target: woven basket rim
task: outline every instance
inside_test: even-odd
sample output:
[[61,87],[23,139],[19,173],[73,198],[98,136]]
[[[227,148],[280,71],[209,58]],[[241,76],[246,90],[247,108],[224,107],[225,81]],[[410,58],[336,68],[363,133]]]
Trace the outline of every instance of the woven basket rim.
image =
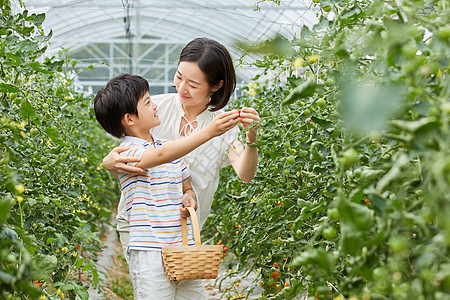
[[172,252],[188,252],[209,251],[218,251],[222,252],[223,250],[223,245],[195,245],[191,246],[173,246],[161,248],[163,253]]

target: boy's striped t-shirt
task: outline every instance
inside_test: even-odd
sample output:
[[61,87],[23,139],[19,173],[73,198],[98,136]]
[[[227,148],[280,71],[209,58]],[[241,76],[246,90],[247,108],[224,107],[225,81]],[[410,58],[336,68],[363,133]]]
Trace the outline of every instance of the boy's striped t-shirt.
[[[181,158],[172,162],[160,165],[146,170],[146,172],[138,175],[133,174],[120,174],[119,178],[122,189],[122,194],[125,199],[127,213],[129,218],[130,226],[130,236],[129,249],[140,250],[149,250],[158,251],[167,246],[182,246],[180,206],[182,208],[182,200],[183,194],[182,181],[191,175]],[[153,136],[154,143],[135,137],[126,136],[123,141],[122,145],[130,147],[127,151],[122,152],[121,155],[129,157],[141,157],[144,151],[157,147],[161,147],[167,140],[158,139]],[[188,220],[188,237],[189,245],[194,245],[192,238],[190,222]]]

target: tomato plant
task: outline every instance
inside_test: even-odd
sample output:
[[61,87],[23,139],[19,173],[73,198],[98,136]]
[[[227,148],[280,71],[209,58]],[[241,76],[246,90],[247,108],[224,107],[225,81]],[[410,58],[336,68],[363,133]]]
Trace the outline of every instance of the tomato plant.
[[[71,88],[77,74],[65,72],[72,62],[64,58],[41,58],[53,33],[45,33],[40,27],[45,18],[45,14],[31,14],[25,9],[16,14],[12,13],[9,1],[2,1],[1,5],[0,52],[2,59],[0,63],[0,172],[2,180],[0,186],[0,299],[43,299],[54,296],[73,300],[77,295],[82,299],[88,299],[87,289],[89,282],[98,285],[98,273],[95,266],[96,253],[101,250],[102,243],[99,236],[99,231],[109,219],[112,202],[118,191],[116,182],[101,166],[101,159],[112,146],[111,140],[97,125],[90,111],[91,98]],[[83,273],[90,278],[88,282],[81,280]]]
[[[326,299],[341,296],[358,299],[445,299],[448,295],[450,278],[448,255],[450,240],[449,203],[450,197],[450,127],[449,102],[450,81],[448,75],[449,49],[447,1],[396,1],[314,1],[319,22],[310,28],[303,27],[298,37],[288,40],[281,37],[255,45],[240,45],[250,52],[260,53],[264,57],[254,63],[263,73],[252,80],[251,94],[236,101],[235,107],[252,106],[260,113],[261,119],[258,140],[259,164],[256,176],[250,183],[241,182],[229,168],[224,170],[211,214],[203,231],[227,244],[236,257],[236,268],[256,276],[264,290],[261,299],[293,299],[301,292],[317,299]],[[235,236],[233,226],[237,223],[243,224],[239,234]],[[280,262],[276,278],[272,277],[274,262]],[[289,282],[289,287],[282,288],[284,282]]]

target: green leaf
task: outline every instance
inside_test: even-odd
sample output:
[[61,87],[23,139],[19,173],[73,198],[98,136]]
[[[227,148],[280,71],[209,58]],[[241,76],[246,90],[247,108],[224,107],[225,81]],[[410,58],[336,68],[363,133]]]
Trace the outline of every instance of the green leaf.
[[64,245],[67,241],[66,237],[64,235],[60,233],[57,233],[55,234],[58,242],[59,247],[60,246]]
[[102,216],[109,218],[111,216],[112,212],[106,208],[104,207],[103,207],[99,210],[99,214]]
[[39,299],[40,295],[41,297],[42,292],[40,288],[35,286],[34,285],[32,282],[26,281],[21,281],[17,283],[17,285],[18,289],[23,291],[24,293],[28,295],[30,299],[35,300]]
[[56,131],[58,130],[56,127],[52,126],[53,127],[49,127],[45,128],[45,131],[50,138],[56,143],[62,145],[60,144],[64,144],[64,142],[61,138],[60,134]]
[[0,282],[3,283],[9,284],[10,283],[14,281],[15,279],[16,278],[12,275],[4,272],[0,270]]
[[10,201],[7,199],[3,199],[1,200],[0,201],[0,225],[5,224],[9,216],[10,208]]
[[33,68],[35,70],[42,73],[49,74],[52,72],[48,71],[46,67],[40,63],[36,61],[34,62],[29,63],[29,66]]
[[42,14],[35,14],[31,15],[34,17],[34,24],[37,26],[41,26],[44,21],[46,17],[44,13],[40,13]]
[[74,290],[75,288],[74,284],[66,284],[62,287],[61,288],[62,291]]
[[81,258],[77,260],[76,267],[78,269],[82,266],[85,260],[83,259],[85,258]]
[[278,35],[271,40],[267,40],[262,43],[258,44],[251,45],[244,43],[238,43],[237,46],[249,52],[265,54],[274,54],[278,56],[293,55],[294,51],[289,40],[285,38],[280,35]]
[[[99,275],[95,267],[93,267],[91,273],[92,271],[93,279],[94,286],[97,286],[99,282]],[[89,265],[94,266],[95,266],[94,262],[92,261],[91,260]]]
[[33,117],[35,115],[35,111],[33,107],[29,101],[27,100],[29,99],[23,99],[21,103],[20,110],[21,115],[25,118]]
[[52,273],[55,269],[57,265],[57,259],[55,256],[40,254],[38,254],[33,257],[30,273],[31,271],[31,278],[35,280],[47,280],[52,277]]
[[316,87],[316,85],[312,80],[308,78],[305,82],[301,84],[292,90],[290,94],[286,97],[282,104],[287,105],[291,104],[297,100],[297,99],[304,98],[313,94]]
[[412,133],[414,133],[424,127],[429,126],[434,124],[435,125],[434,127],[438,126],[439,124],[436,119],[437,118],[431,117],[425,117],[427,118],[422,118],[418,120],[414,121],[396,120],[392,120],[391,123],[393,125],[399,129],[405,131]]
[[81,299],[82,300],[88,300],[89,296],[88,292],[81,288],[77,288],[76,291],[78,295]]
[[35,236],[30,234],[25,230],[19,227],[15,227],[14,230],[26,245],[30,245],[31,246],[36,247],[38,244],[37,240]]
[[0,82],[0,92],[5,93],[10,92],[15,93],[20,92],[20,89],[13,85],[8,83]]
[[327,129],[334,125],[333,124],[331,121],[325,119],[319,118],[315,116],[313,116],[312,115],[311,120],[320,125],[325,129]]
[[330,273],[332,273],[334,269],[335,263],[335,258],[331,253],[327,253],[324,249],[318,248],[301,253],[299,256],[295,257],[290,266],[293,267],[305,266],[318,267]]
[[354,229],[363,231],[369,229],[373,225],[374,221],[374,212],[368,208],[360,204],[354,203],[346,200],[339,196],[338,206],[339,214],[343,222],[352,226]]
[[92,267],[90,264],[87,264],[83,266],[82,271],[85,272],[83,271],[87,271],[93,268]]

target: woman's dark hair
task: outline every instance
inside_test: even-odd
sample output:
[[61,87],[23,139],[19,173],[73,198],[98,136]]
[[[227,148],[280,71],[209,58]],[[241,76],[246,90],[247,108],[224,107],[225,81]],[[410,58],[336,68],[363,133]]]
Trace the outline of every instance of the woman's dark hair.
[[124,129],[122,125],[122,120],[125,114],[129,113],[130,114],[138,115],[137,106],[138,102],[149,90],[149,85],[147,80],[140,76],[127,74],[122,74],[113,78],[101,89],[98,92],[94,99],[94,111],[97,120],[106,131],[116,137],[121,138],[124,134]]
[[221,44],[214,40],[206,38],[196,38],[186,45],[181,52],[179,61],[196,62],[201,71],[205,74],[208,84],[213,87],[219,84],[222,79],[223,83],[222,87],[211,95],[211,100],[208,105],[211,111],[216,111],[224,107],[228,102],[236,86],[236,78],[233,63],[230,55],[227,49]]

